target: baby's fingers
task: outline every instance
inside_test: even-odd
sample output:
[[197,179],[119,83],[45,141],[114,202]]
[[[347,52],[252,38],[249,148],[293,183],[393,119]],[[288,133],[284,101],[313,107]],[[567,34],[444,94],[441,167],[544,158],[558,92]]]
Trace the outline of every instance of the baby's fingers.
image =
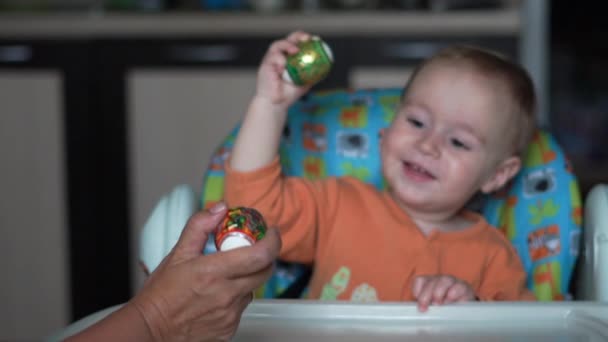
[[428,307],[433,299],[433,295],[434,289],[436,285],[436,279],[431,277],[432,278],[423,278],[421,282],[421,287],[418,294],[414,297],[417,299],[418,309],[422,312],[427,311]]
[[468,301],[471,301],[475,299],[475,295],[472,289],[468,285],[461,283],[456,283],[451,287],[446,295],[445,302],[448,303]]
[[445,299],[445,303],[451,303],[458,302],[466,300],[466,295],[468,291],[468,287],[461,283],[457,283],[452,286],[449,289],[446,294]]
[[295,44],[299,42],[308,40],[312,37],[309,33],[302,31],[297,31],[290,33],[286,39],[291,42]]
[[273,42],[270,47],[268,51],[268,56],[279,55],[289,55],[297,53],[299,50],[298,45],[293,42],[286,40],[278,40]]
[[455,280],[451,277],[445,276],[439,278],[433,292],[432,304],[440,305],[444,303],[446,296],[448,292],[455,283]]
[[420,295],[423,289],[426,282],[427,282],[427,278],[422,276],[418,276],[420,277],[415,278],[412,286],[412,294],[414,298],[418,298]]

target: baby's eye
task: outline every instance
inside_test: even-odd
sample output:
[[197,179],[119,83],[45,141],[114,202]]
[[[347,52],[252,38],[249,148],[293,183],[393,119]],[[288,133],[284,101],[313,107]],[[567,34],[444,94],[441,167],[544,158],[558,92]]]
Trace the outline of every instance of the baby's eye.
[[423,122],[414,118],[407,118],[407,120],[410,124],[412,126],[416,128],[422,128],[424,126]]
[[457,147],[455,148],[466,150],[466,151],[470,150],[470,146],[469,146],[461,141],[461,140],[454,138],[450,139],[452,146]]

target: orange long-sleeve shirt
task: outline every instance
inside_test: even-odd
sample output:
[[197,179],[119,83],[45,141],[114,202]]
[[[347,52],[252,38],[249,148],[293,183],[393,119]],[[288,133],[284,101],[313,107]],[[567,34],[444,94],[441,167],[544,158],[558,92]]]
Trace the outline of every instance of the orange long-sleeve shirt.
[[419,275],[452,275],[469,283],[481,300],[534,300],[534,295],[525,288],[525,272],[513,247],[500,231],[488,224],[483,217],[471,212],[463,213],[474,222],[468,229],[451,232],[436,231],[427,236],[423,234],[409,216],[397,204],[388,193],[380,191],[354,178],[329,178],[322,181],[310,181],[300,178],[282,176],[278,158],[268,165],[252,172],[236,172],[226,163],[225,200],[230,207],[245,206],[259,209],[269,226],[279,227],[283,243],[281,258],[288,261],[315,264],[309,288],[309,297],[315,299],[327,299],[373,301],[413,301],[411,288],[414,278]]

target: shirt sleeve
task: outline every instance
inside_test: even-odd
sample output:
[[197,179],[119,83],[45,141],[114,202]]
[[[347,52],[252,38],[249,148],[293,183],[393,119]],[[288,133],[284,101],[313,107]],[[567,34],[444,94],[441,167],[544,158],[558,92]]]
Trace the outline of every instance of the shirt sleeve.
[[318,241],[329,234],[331,223],[339,195],[336,178],[330,178],[320,181],[312,181],[299,177],[286,177],[282,175],[281,166],[277,157],[269,164],[259,169],[248,172],[241,172],[231,169],[228,160],[225,165],[226,178],[224,199],[229,207],[245,206],[254,208],[260,212],[269,226],[278,228],[281,234],[282,242],[281,259],[288,261],[304,263],[313,263]]
[[493,253],[490,255],[488,264],[484,274],[484,278],[477,294],[480,300],[485,301],[535,301],[536,299],[533,293],[526,288],[526,274],[522,265],[521,261],[514,248],[506,239],[499,247],[494,249]]

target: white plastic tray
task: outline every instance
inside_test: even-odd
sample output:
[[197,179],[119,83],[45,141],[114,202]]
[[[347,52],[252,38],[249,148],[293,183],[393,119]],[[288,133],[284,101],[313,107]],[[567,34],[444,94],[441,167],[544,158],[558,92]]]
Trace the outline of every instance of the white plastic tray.
[[234,341],[286,341],[290,342],[309,341],[371,341],[375,342],[396,341],[428,342],[433,341],[490,341],[495,342],[510,341],[568,342],[573,341],[608,341],[608,305],[590,302],[546,303],[470,303],[432,307],[425,313],[419,313],[414,305],[398,303],[363,304],[331,302],[272,300],[260,300],[251,304],[244,313],[241,324]]

